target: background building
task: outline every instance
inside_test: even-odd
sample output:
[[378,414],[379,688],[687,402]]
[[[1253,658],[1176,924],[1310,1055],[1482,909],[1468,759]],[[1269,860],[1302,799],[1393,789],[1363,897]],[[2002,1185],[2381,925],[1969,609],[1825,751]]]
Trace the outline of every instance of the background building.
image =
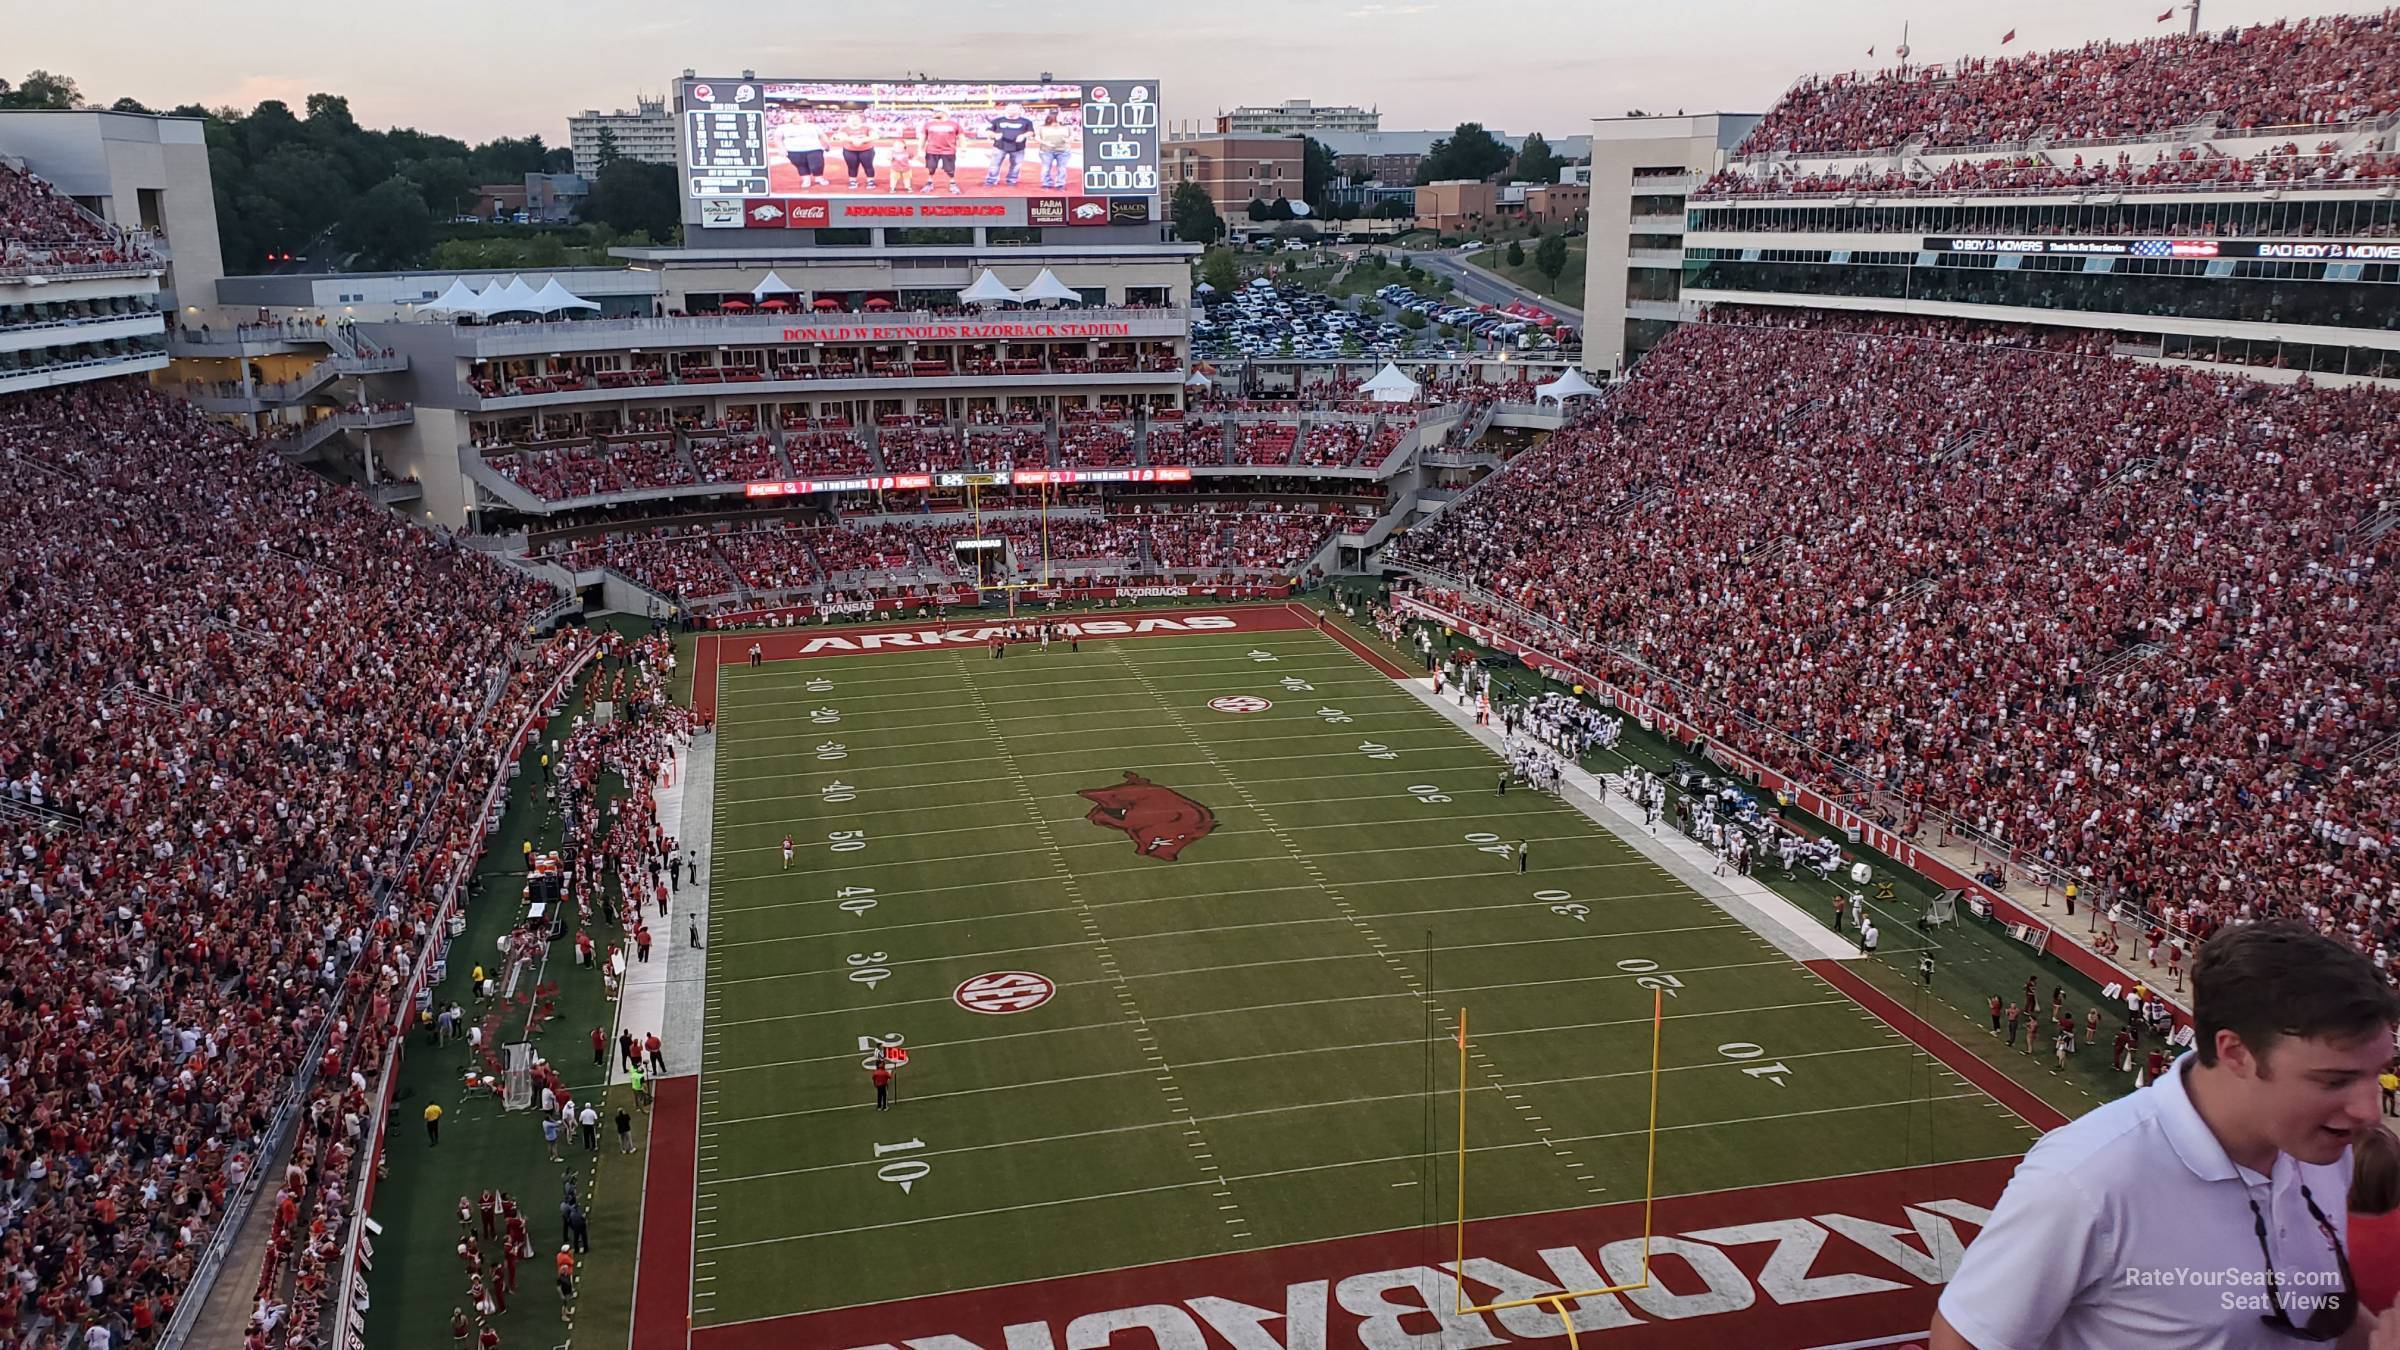
[[1447,180],[1415,188],[1415,213],[1418,225],[1444,232],[1495,218],[1498,213],[1499,190],[1490,182],[1468,180]]
[[1217,114],[1216,129],[1219,135],[1253,135],[1375,132],[1379,126],[1379,111],[1347,105],[1316,105],[1302,98],[1273,105],[1247,105]]
[[1761,118],[1758,114],[1713,113],[1697,115],[1595,119],[1590,149],[1583,361],[1587,371],[1617,371],[1671,333],[1679,314],[1686,195],[1726,163],[1729,153]]
[[1279,198],[1300,199],[1303,185],[1304,145],[1301,137],[1208,136],[1169,142],[1163,149],[1162,173],[1171,194],[1173,186],[1187,181],[1199,182],[1215,204],[1218,214],[1230,221],[1245,219],[1248,203],[1255,200],[1271,203]]
[[86,211],[119,230],[138,235],[163,267],[156,286],[162,307],[175,309],[179,292],[187,298],[181,303],[207,307],[213,302],[215,281],[223,272],[208,148],[201,119],[90,110],[0,110],[0,156],[15,159]]
[[[1413,185],[1422,160],[1431,152],[1434,143],[1453,134],[1450,129],[1433,130],[1373,130],[1362,132],[1327,132],[1313,136],[1333,154],[1337,170],[1348,177],[1364,173],[1374,181],[1390,185]],[[1554,155],[1570,161],[1590,155],[1590,136],[1545,137]],[[1513,151],[1521,149],[1526,137],[1493,130],[1490,134]]]
[[655,99],[637,97],[635,110],[603,113],[593,109],[569,118],[569,137],[575,172],[587,179],[596,175],[599,169],[600,133],[604,128],[611,133],[619,156],[649,163],[676,164],[678,149],[677,123],[663,96]]

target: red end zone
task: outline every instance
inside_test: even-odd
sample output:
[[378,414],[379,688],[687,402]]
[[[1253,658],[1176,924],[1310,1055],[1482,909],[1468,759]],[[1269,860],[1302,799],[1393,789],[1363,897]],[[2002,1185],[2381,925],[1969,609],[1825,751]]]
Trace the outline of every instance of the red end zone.
[[[1445,1227],[1334,1240],[693,1330],[692,1350],[901,1350],[1029,1350],[1107,1346],[1269,1350],[1442,1345],[1462,1347],[1565,1343],[1557,1316],[1537,1308],[1457,1314],[1449,1251],[1453,1231]],[[2015,1159],[1996,1159],[1673,1198],[1657,1203],[1648,1287],[1571,1304],[1579,1332],[1603,1332],[1610,1347],[1804,1347],[1850,1343],[1926,1327],[1942,1286],[2004,1186]],[[1465,1286],[1470,1303],[1508,1301],[1560,1290],[1635,1283],[1640,1280],[1642,1206],[1635,1202],[1470,1224]]]
[[[853,627],[701,634],[697,640],[693,706],[705,719],[715,717],[719,674],[725,666],[746,663],[751,645],[760,646],[760,660],[773,662],[869,652],[958,651],[979,648],[1006,634],[1012,621],[977,615],[943,622],[888,623]],[[1122,612],[1122,617],[1090,612],[1055,618],[1030,614],[1013,621],[1022,632],[1041,622],[1053,623],[1058,634],[1073,634],[1086,641],[1208,633],[1288,631],[1318,627],[1316,612],[1290,604],[1250,607]]]

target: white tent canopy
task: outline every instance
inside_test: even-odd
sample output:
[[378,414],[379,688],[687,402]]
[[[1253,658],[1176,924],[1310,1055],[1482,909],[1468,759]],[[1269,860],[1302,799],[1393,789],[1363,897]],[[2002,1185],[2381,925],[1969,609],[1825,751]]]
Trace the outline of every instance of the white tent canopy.
[[1028,302],[1049,301],[1080,303],[1082,298],[1080,293],[1065,284],[1046,266],[1020,293],[1020,298]]
[[1192,371],[1184,382],[1187,388],[1204,389],[1212,386],[1213,382],[1207,374],[1199,371]]
[[1589,382],[1578,368],[1570,367],[1557,378],[1538,387],[1536,391],[1536,404],[1546,401],[1557,401],[1563,404],[1566,400],[1574,397],[1601,394],[1601,389]]
[[795,288],[783,281],[772,268],[754,288],[751,294],[754,300],[763,300],[770,295],[788,295],[795,294]]
[[495,282],[480,298],[480,311],[487,315],[516,312],[530,312],[536,309],[536,295],[520,275],[511,277],[505,285]]
[[530,306],[536,313],[551,314],[571,309],[597,310],[601,308],[598,304],[581,298],[573,294],[561,285],[556,277],[552,275],[534,296]]
[[437,299],[428,302],[422,307],[428,312],[480,312],[478,294],[460,278],[454,278],[451,284]]
[[1419,393],[1420,386],[1399,370],[1395,363],[1388,363],[1371,379],[1361,386],[1361,391],[1377,402],[1399,403],[1413,401]]
[[1001,303],[1014,302],[1023,298],[999,279],[993,271],[987,268],[983,270],[973,283],[959,292],[959,300],[968,303]]

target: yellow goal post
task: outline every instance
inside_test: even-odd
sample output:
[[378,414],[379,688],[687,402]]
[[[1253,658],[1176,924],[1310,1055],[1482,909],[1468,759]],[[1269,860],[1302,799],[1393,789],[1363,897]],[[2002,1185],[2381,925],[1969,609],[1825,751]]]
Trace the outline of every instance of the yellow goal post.
[[1455,1037],[1458,1049],[1459,1078],[1458,1087],[1456,1258],[1453,1269],[1456,1312],[1462,1315],[1536,1306],[1548,1307],[1559,1316],[1572,1348],[1580,1343],[1566,1304],[1583,1298],[1617,1294],[1647,1288],[1651,1282],[1650,1268],[1657,1146],[1658,1095],[1663,1035],[1663,990],[1653,989],[1652,1044],[1642,1222],[1642,1252],[1639,1279],[1633,1282],[1479,1305],[1469,1304],[1464,1289],[1467,1212],[1466,1190],[1468,1077],[1470,1045],[1467,1008],[1460,1006]]

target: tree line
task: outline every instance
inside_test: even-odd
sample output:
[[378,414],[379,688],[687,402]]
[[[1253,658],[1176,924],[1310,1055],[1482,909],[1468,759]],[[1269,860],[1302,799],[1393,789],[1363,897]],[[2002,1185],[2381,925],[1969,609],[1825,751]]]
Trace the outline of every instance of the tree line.
[[[474,209],[482,184],[521,184],[525,174],[571,172],[572,150],[546,145],[541,137],[500,137],[477,144],[407,128],[371,130],[359,125],[343,95],[311,94],[297,113],[283,100],[264,100],[248,110],[187,104],[161,110],[122,97],[104,110],[194,117],[204,121],[224,268],[231,274],[255,272],[288,258],[338,258],[360,270],[421,266],[452,250],[453,223]],[[674,166],[645,164],[607,154],[580,215],[589,226],[574,243],[526,241],[525,252],[560,253],[557,265],[606,243],[670,243],[680,236],[680,211]],[[0,78],[0,108],[90,108],[73,78],[37,69],[16,83]],[[509,251],[486,246],[480,252],[502,257]]]

